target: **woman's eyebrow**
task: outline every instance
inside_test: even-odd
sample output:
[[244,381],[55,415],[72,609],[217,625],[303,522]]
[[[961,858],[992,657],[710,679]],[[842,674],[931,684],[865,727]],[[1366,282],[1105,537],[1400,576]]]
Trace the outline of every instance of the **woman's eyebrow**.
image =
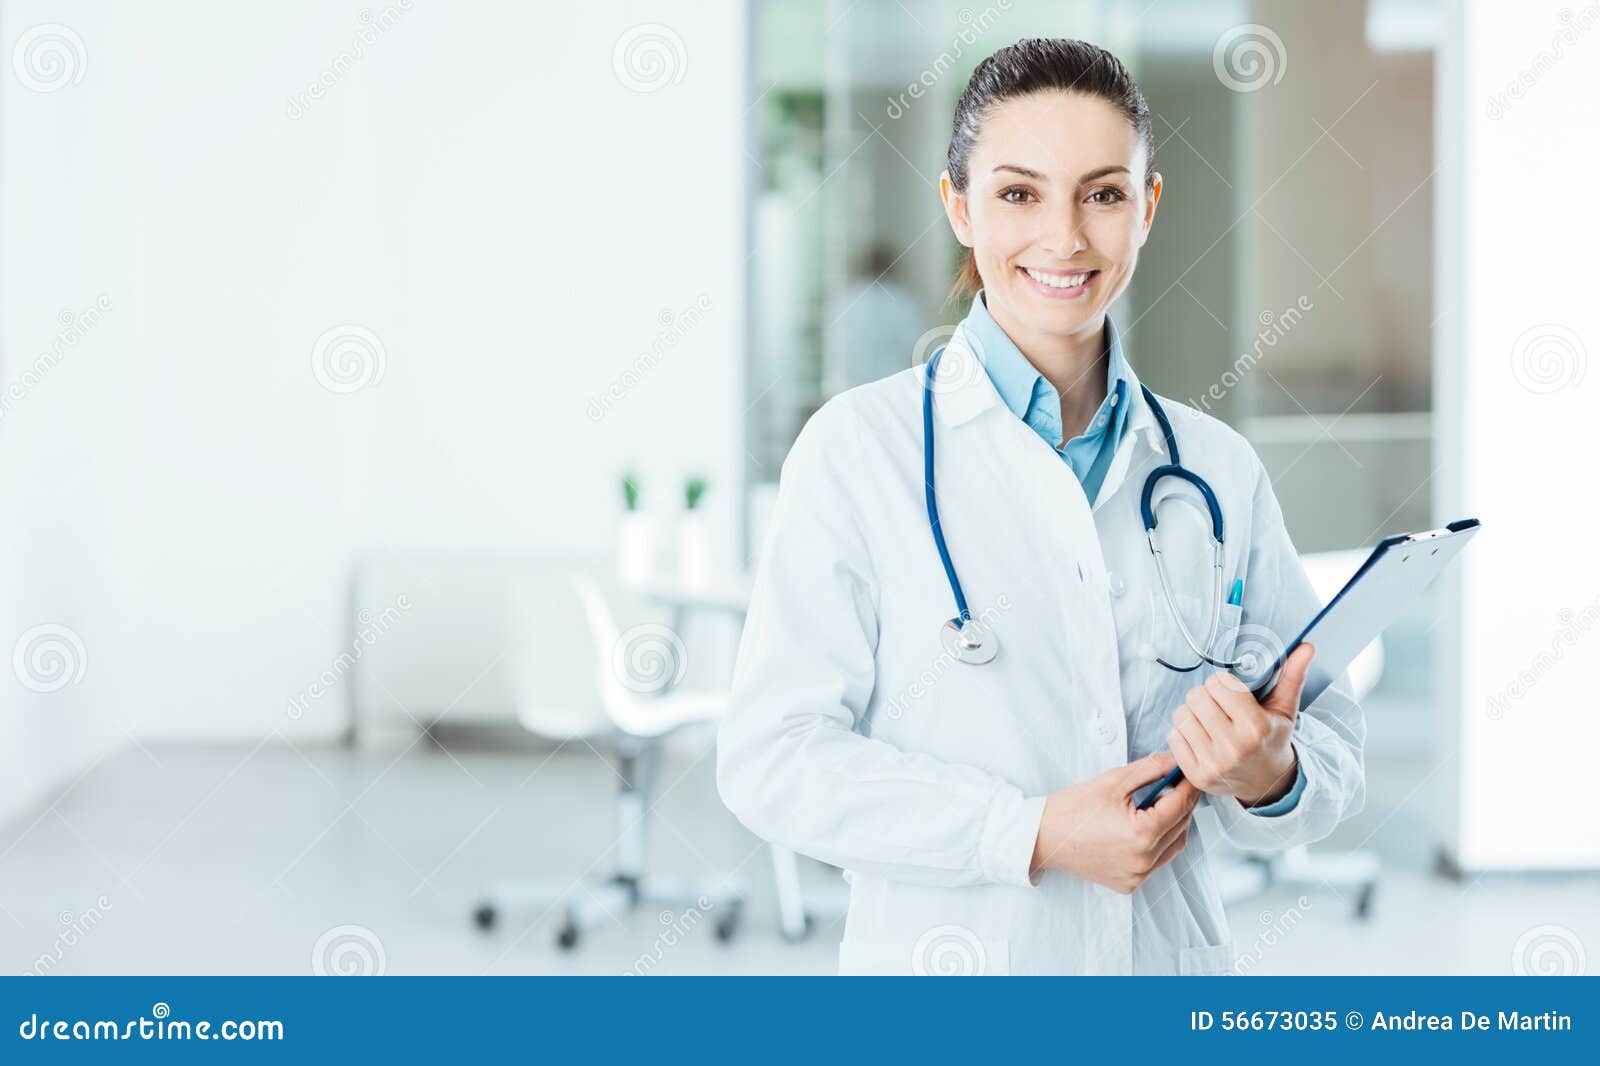
[[[1078,184],[1083,184],[1113,173],[1131,174],[1129,167],[1122,165],[1108,165],[1087,172],[1078,179]],[[1000,164],[993,167],[994,171],[1010,171],[1038,181],[1045,181],[1049,180],[1043,173],[1015,164]]]

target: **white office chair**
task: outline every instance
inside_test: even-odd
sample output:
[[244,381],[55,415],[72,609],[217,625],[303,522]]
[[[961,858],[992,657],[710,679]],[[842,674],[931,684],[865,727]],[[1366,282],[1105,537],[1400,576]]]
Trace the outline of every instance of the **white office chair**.
[[564,907],[565,916],[556,941],[563,950],[575,948],[582,933],[603,915],[614,915],[647,904],[696,908],[702,898],[710,900],[716,938],[724,941],[735,935],[743,909],[744,892],[732,879],[712,876],[670,881],[645,875],[646,827],[663,740],[679,728],[720,718],[726,707],[727,693],[673,689],[682,674],[683,648],[676,634],[665,626],[648,623],[620,631],[606,596],[593,578],[574,574],[570,567],[551,567],[520,583],[512,596],[512,637],[520,659],[514,672],[518,721],[524,728],[548,739],[606,738],[617,756],[620,785],[616,808],[617,864],[609,878],[576,882],[501,882],[488,886],[473,918],[481,929],[493,928],[502,910]]

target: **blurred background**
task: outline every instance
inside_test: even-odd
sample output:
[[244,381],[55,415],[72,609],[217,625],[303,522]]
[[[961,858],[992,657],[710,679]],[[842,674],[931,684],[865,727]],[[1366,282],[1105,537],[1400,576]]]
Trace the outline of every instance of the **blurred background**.
[[1599,515],[1582,461],[1598,388],[1586,366],[1600,326],[1591,292],[1600,209],[1580,188],[1599,160],[1600,5],[1409,0],[1004,0],[734,0],[568,4],[4,0],[0,9],[0,496],[0,636],[12,667],[0,680],[0,964],[13,973],[832,973],[843,925],[839,872],[761,844],[717,800],[712,755],[753,565],[783,458],[805,420],[829,395],[923,361],[966,311],[945,301],[958,251],[936,196],[954,102],[979,59],[1022,36],[1081,36],[1120,55],[1150,99],[1165,196],[1134,282],[1112,311],[1144,381],[1237,427],[1262,455],[1306,564],[1330,596],[1378,538],[1475,514],[1487,528],[1448,580],[1358,664],[1368,721],[1366,809],[1309,852],[1229,856],[1224,875],[1240,973],[1584,973],[1600,943],[1600,830],[1587,781],[1600,736],[1586,665],[1596,661],[1600,571],[1583,532]]

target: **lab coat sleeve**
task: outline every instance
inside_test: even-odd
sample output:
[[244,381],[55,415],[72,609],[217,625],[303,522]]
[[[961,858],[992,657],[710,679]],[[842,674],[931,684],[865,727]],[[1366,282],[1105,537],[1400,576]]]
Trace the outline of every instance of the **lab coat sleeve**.
[[902,750],[857,731],[874,686],[878,619],[874,567],[850,493],[862,485],[858,422],[837,398],[810,420],[785,462],[770,527],[760,560],[734,678],[730,708],[719,730],[717,781],[723,801],[750,830],[767,840],[845,869],[933,887],[999,883],[1026,886],[1045,797],[1027,797],[1015,785],[977,768]]
[[[1262,814],[1274,808],[1247,809],[1235,797],[1209,797],[1224,834],[1238,847],[1253,850],[1273,850],[1310,843],[1326,837],[1340,821],[1360,811],[1365,801],[1363,757],[1365,722],[1346,673],[1335,678],[1314,659],[1309,669],[1291,742],[1304,777],[1304,787],[1291,810],[1276,814]],[[1251,543],[1246,568],[1242,638],[1252,632],[1278,650],[1295,637],[1321,605],[1289,536],[1270,480],[1257,458]]]

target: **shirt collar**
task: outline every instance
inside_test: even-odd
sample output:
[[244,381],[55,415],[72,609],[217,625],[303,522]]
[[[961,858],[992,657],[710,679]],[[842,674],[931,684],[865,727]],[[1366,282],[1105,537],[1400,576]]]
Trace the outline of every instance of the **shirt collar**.
[[[981,289],[973,300],[972,307],[962,325],[974,351],[1003,402],[1019,418],[1025,418],[1033,399],[1036,383],[1042,376],[988,312]],[[1108,314],[1105,329],[1109,345],[1107,380],[1107,397],[1115,393],[1118,381],[1127,382],[1123,387],[1125,404],[1138,393],[1138,381],[1126,359],[1120,336]]]

